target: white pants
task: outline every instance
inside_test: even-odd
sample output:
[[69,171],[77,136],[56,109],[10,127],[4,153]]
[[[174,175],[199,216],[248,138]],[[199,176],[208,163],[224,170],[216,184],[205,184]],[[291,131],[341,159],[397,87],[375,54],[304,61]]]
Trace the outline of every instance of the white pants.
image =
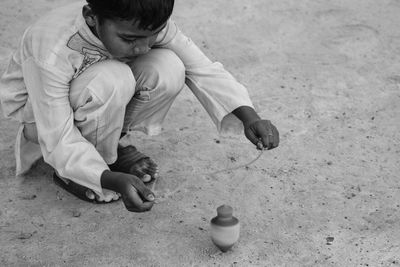
[[[70,95],[70,101],[76,125],[84,137],[94,145],[107,164],[113,163],[117,156],[116,152],[121,133],[133,130],[140,130],[151,135],[159,133],[164,119],[174,100],[184,86],[185,78],[185,68],[182,62],[173,51],[165,49],[153,49],[148,53],[139,57],[129,65],[113,60],[108,60],[96,63],[71,82]],[[37,144],[37,136],[36,125],[32,124],[25,124],[22,137]],[[31,166],[21,166],[21,173]],[[101,103],[95,99],[107,100]],[[19,162],[26,163],[26,159]],[[24,157],[22,152],[19,156]]]

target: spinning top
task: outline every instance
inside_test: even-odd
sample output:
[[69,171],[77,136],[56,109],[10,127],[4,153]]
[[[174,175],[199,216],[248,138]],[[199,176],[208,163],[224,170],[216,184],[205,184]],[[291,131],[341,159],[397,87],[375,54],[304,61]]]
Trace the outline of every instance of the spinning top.
[[238,219],[232,216],[233,208],[227,205],[223,205],[217,208],[217,216],[211,219],[211,237],[214,244],[223,252],[227,251],[236,243],[239,238],[240,226]]

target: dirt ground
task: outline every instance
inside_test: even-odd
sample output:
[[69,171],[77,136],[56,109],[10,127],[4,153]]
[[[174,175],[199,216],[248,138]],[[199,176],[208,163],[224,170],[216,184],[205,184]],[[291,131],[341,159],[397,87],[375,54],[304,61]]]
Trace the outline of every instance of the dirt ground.
[[[162,134],[153,138],[138,134],[128,139],[160,164],[161,174],[155,193],[166,198],[149,212],[141,214],[127,212],[121,202],[105,205],[90,204],[79,200],[57,187],[51,180],[52,169],[42,161],[24,176],[15,178],[13,150],[17,124],[0,116],[0,266],[400,266],[400,1],[396,0],[247,0],[215,1],[177,0],[174,17],[184,32],[196,42],[210,58],[222,62],[229,71],[248,88],[258,112],[277,126],[281,134],[281,143],[278,149],[265,152],[255,163],[235,170],[211,174],[216,171],[241,165],[257,157],[258,151],[241,135],[219,135],[204,110],[187,89],[180,95],[170,111]],[[0,71],[4,70],[7,58],[16,47],[24,29],[49,9],[70,2],[66,0],[0,0]],[[216,208],[223,204],[230,204],[241,223],[240,239],[230,252],[222,253],[212,244],[209,232],[209,220],[216,215]]]

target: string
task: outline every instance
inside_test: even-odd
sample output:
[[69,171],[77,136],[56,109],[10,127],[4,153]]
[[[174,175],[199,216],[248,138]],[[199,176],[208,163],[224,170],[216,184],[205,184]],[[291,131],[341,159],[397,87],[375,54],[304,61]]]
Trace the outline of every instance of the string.
[[[203,173],[202,175],[211,176],[219,173],[231,171],[246,167],[252,164],[258,160],[263,154],[264,153],[264,149],[261,149],[257,157],[246,163],[242,164],[232,167],[219,170],[212,172],[207,173]],[[168,198],[173,195],[178,191],[179,191],[181,187],[178,187],[178,188],[171,192],[163,196],[164,197],[156,198],[155,204],[156,203],[160,203],[164,201]],[[156,184],[158,179],[156,179],[152,185],[150,189],[150,190],[154,192],[156,189]]]
[[215,171],[211,173],[208,173],[204,174],[209,176],[224,172],[231,171],[238,169],[243,168],[252,164],[258,160],[262,155],[264,151],[265,150],[260,150],[260,151],[256,158],[253,159],[247,163],[246,163],[236,166]]

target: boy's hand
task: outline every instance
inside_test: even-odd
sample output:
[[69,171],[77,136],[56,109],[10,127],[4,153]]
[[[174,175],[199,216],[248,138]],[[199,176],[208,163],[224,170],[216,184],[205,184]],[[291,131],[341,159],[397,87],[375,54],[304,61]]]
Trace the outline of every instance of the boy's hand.
[[114,191],[120,193],[125,206],[129,211],[134,212],[142,212],[149,211],[152,207],[154,203],[154,194],[144,184],[139,178],[133,175],[124,173],[116,172],[112,172],[107,170],[102,173],[101,179],[101,184],[103,188],[109,189]]
[[254,109],[248,106],[242,106],[231,112],[240,119],[244,125],[244,129],[245,135],[252,143],[256,145],[258,149],[265,149],[263,148],[272,149],[279,145],[279,133],[276,127],[268,120],[262,120],[255,111]]
[[262,120],[260,119],[244,125],[244,129],[245,135],[252,143],[256,145],[259,150],[264,148],[271,149],[276,148],[279,144],[279,133],[276,127],[268,120]]

